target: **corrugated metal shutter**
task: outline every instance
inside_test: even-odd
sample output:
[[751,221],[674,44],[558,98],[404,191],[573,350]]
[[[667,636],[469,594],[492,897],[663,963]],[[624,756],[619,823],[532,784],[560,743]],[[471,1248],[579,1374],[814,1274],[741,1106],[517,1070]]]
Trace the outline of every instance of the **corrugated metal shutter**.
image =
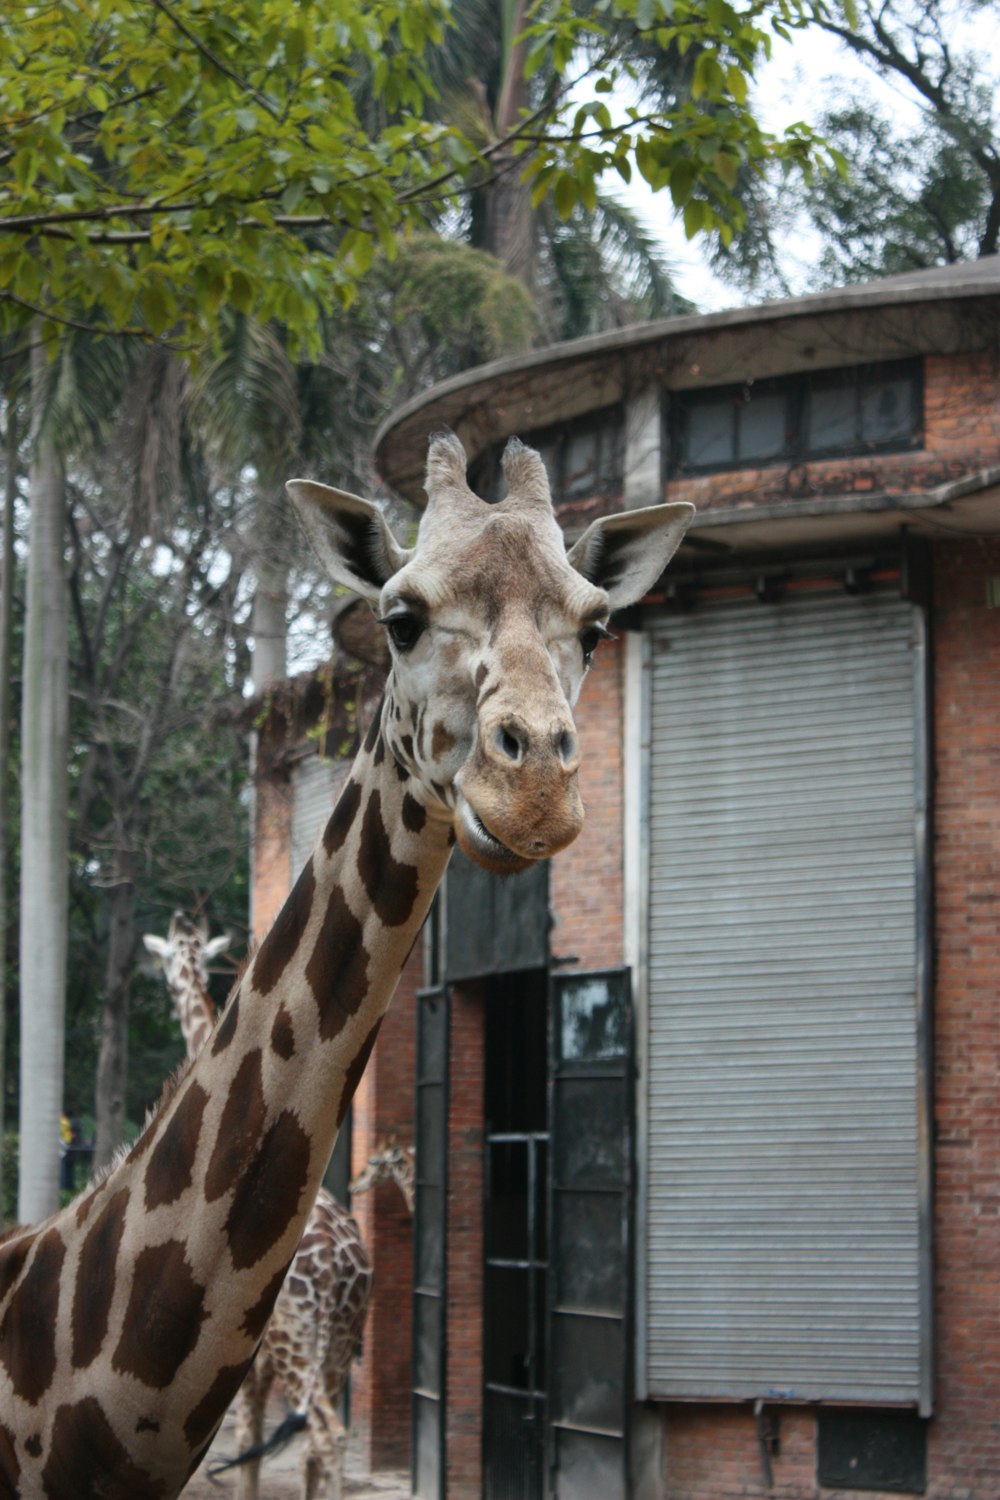
[[292,788],[291,836],[292,854],[292,880],[297,877],[317,842],[320,833],[330,815],[350,767],[350,762],[325,759],[315,754],[299,761],[293,769],[291,778]]
[[822,592],[767,606],[754,601],[711,605],[657,625],[653,645],[649,925],[647,1376],[651,1396],[918,1402],[927,1384],[921,1247],[915,810],[920,761],[915,755],[915,610],[897,597]]

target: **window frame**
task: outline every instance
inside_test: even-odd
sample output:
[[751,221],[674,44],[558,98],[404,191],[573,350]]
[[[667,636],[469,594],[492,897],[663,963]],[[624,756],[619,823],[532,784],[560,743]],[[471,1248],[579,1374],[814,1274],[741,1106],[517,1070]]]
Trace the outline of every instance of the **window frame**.
[[[668,474],[672,479],[819,461],[914,451],[923,447],[924,368],[920,357],[838,367],[718,386],[671,390],[664,392],[664,418]],[[755,459],[736,456],[723,461],[703,463],[690,462],[687,458],[691,410],[730,400],[734,414],[730,446],[734,451],[739,439],[738,412],[756,396],[783,396],[785,403],[785,443],[780,455]],[[902,379],[909,381],[910,419],[906,435],[881,441],[861,438],[862,400],[865,393]],[[855,433],[850,442],[809,445],[806,437],[811,398],[817,392],[845,386],[854,392]]]

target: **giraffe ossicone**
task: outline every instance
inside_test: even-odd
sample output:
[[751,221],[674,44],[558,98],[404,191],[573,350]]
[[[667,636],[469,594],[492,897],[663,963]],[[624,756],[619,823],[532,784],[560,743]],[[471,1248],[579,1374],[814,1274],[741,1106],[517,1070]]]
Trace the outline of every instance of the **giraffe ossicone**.
[[0,1491],[29,1500],[69,1500],[90,1492],[107,1500],[174,1500],[202,1458],[252,1360],[319,1188],[335,1138],[456,839],[471,857],[491,870],[514,871],[559,851],[577,835],[582,823],[573,705],[610,613],[642,598],[666,566],[694,512],[687,504],[658,506],[597,520],[567,552],[553,512],[543,463],[536,453],[512,441],[504,454],[507,498],[488,506],[467,486],[464,450],[453,434],[432,438],[427,463],[428,504],[413,549],[400,547],[375,504],[307,481],[292,481],[289,493],[331,578],[368,598],[385,624],[392,656],[385,696],[327,825],[280,913],[186,1077],[129,1154],[106,1178],[44,1224],[16,1229],[0,1245]]

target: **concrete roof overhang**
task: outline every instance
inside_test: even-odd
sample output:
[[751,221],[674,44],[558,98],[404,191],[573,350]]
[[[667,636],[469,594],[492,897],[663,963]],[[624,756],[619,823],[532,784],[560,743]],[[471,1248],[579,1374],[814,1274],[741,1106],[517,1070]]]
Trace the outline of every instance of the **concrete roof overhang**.
[[[421,507],[428,433],[447,425],[459,434],[472,461],[489,446],[510,436],[539,430],[624,401],[644,388],[690,389],[882,359],[1000,349],[1000,256],[956,266],[937,268],[830,291],[707,315],[675,318],[576,340],[483,365],[439,384],[397,409],[380,427],[375,440],[376,465],[384,482]],[[939,533],[1000,531],[1000,473],[989,470],[925,492],[909,494],[843,494],[774,505],[714,507],[699,517],[690,541],[710,540],[724,551],[888,534],[903,525]]]

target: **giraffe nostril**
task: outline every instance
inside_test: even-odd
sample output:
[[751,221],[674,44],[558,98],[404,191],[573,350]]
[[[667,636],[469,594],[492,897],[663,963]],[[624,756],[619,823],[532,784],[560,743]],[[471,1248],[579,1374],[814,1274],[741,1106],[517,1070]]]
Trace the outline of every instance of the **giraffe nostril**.
[[564,766],[568,766],[577,756],[578,748],[578,742],[576,734],[569,730],[563,730],[557,737],[555,746],[557,755]]
[[493,735],[493,742],[498,751],[507,759],[517,765],[522,758],[524,751],[524,734],[516,724],[509,722],[496,725]]

